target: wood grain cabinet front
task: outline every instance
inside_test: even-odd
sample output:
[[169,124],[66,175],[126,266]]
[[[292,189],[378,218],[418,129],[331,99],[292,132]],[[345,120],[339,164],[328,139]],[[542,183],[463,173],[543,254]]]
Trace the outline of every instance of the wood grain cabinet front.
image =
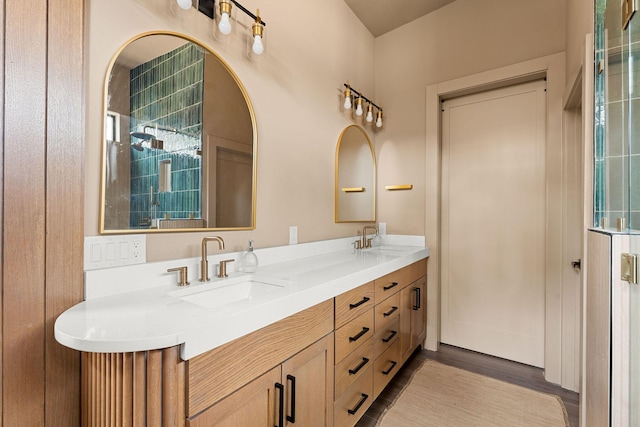
[[334,351],[333,333],[318,341],[220,401],[201,413],[187,420],[187,427],[227,426],[231,427],[240,426],[333,426],[333,357]]
[[426,335],[426,277],[422,277],[402,290],[400,294],[400,303],[401,307],[400,316],[400,336],[401,358],[403,364],[417,347],[424,342]]

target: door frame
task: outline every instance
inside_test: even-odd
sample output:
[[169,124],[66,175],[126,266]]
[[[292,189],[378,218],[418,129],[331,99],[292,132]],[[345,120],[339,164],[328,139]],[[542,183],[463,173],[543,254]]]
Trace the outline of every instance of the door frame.
[[565,53],[558,53],[528,61],[456,79],[429,85],[426,90],[426,171],[426,200],[425,227],[428,245],[430,249],[430,266],[428,270],[427,311],[427,334],[426,349],[437,350],[440,340],[440,237],[441,163],[441,100],[541,78],[547,79],[547,101],[546,160],[546,211],[545,308],[545,378],[552,383],[560,384],[562,379],[562,341],[573,337],[562,337],[562,225],[563,205],[562,195],[563,99],[565,83]]

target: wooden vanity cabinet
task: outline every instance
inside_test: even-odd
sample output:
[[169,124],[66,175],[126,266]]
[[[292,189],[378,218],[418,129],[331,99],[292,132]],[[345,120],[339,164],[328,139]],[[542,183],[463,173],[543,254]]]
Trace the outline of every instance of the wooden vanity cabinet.
[[334,363],[333,300],[328,300],[187,361],[187,426],[228,425],[258,425],[283,426],[295,423],[296,426],[333,426]]
[[187,420],[187,427],[230,426],[274,426],[279,427],[292,425],[299,426],[333,426],[333,334],[329,334],[276,367],[267,372],[198,415]]

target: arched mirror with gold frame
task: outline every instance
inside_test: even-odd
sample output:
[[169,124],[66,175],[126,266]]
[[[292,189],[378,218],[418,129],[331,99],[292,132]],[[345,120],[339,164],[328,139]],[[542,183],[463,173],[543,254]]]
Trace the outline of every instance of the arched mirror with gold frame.
[[193,38],[173,32],[154,32],[138,35],[117,51],[107,71],[104,92],[104,128],[101,187],[100,233],[131,233],[255,229],[257,170],[257,132],[254,111],[245,89],[238,77],[217,54]]
[[375,222],[376,218],[375,204],[376,200],[376,162],[374,149],[369,137],[363,128],[357,125],[350,125],[342,131],[338,140],[336,151],[335,172],[335,222]]

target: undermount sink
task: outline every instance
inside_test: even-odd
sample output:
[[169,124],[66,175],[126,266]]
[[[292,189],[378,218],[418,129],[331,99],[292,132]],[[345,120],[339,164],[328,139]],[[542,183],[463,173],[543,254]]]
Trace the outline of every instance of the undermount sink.
[[282,288],[285,285],[254,278],[237,278],[241,280],[226,280],[204,285],[203,284],[201,289],[197,288],[182,291],[176,291],[169,294],[183,301],[209,308],[217,307],[236,302],[246,300],[251,300],[257,297]]

